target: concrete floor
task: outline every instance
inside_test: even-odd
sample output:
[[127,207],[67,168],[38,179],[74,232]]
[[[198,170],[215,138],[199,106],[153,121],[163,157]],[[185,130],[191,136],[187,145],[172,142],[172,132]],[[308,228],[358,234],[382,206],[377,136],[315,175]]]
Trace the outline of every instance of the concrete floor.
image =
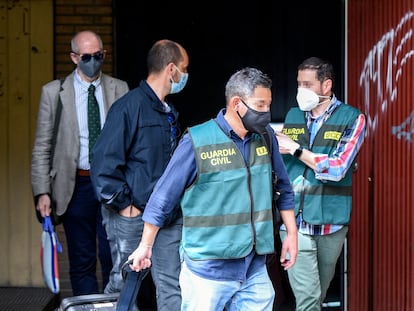
[[9,311],[51,311],[55,309],[58,305],[60,300],[58,296],[51,293],[48,288],[15,287],[0,287],[0,310]]

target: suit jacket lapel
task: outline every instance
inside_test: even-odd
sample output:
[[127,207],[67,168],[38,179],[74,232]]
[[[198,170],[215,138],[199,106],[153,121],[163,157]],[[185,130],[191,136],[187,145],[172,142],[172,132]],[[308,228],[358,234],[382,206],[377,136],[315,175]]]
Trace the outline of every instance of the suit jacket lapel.
[[74,141],[79,142],[79,127],[78,123],[76,107],[75,102],[75,94],[73,85],[74,81],[73,73],[68,75],[65,80],[62,86],[62,90],[60,93],[62,104],[62,121],[66,123],[64,130],[71,132],[72,134],[66,133],[73,137]]
[[103,88],[103,95],[105,110],[105,115],[106,115],[109,109],[110,105],[109,103],[113,103],[115,100],[115,85],[112,78],[104,74],[103,73],[101,77],[101,81]]

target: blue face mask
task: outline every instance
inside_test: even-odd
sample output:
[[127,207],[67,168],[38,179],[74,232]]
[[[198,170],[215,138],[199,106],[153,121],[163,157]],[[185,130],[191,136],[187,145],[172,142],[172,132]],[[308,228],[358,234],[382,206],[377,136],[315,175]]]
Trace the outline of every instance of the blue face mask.
[[177,66],[175,66],[178,72],[180,72],[181,76],[179,82],[174,82],[172,78],[171,77],[171,82],[172,82],[170,94],[174,94],[180,92],[185,86],[187,82],[188,78],[188,73],[184,73],[179,70]]

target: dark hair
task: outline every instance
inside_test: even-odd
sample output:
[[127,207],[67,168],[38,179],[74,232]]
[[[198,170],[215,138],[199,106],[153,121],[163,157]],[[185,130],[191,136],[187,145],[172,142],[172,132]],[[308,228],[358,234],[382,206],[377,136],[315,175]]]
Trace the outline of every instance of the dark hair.
[[318,81],[323,82],[328,79],[332,80],[332,83],[334,83],[335,77],[333,66],[332,64],[325,60],[321,59],[317,57],[310,57],[305,60],[298,66],[298,70],[315,70],[316,72],[316,77]]
[[170,40],[164,39],[156,42],[151,48],[148,53],[147,60],[147,65],[148,73],[156,72],[161,72],[168,64],[172,62],[176,65],[183,60],[183,56],[180,48],[181,46],[177,43]]

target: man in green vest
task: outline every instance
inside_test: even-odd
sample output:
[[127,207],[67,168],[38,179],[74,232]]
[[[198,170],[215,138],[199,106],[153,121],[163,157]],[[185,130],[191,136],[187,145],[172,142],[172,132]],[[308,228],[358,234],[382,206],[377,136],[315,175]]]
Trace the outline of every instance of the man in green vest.
[[[297,78],[298,86],[297,100],[299,107],[291,108],[286,116],[282,133],[276,133],[279,145],[295,194],[295,212],[298,229],[298,242],[299,252],[295,266],[288,271],[289,281],[295,297],[297,311],[320,311],[335,270],[348,230],[352,205],[352,175],[355,159],[364,140],[365,126],[365,115],[357,109],[338,100],[333,93],[334,73],[332,64],[312,56],[299,65]],[[287,236],[283,224],[280,233],[282,240]]]
[[[217,310],[241,310],[245,311],[272,310],[275,293],[266,268],[266,255],[274,252],[274,240],[272,198],[272,169],[278,177],[277,188],[281,194],[277,204],[286,227],[286,238],[282,246],[280,261],[285,270],[294,266],[297,252],[297,230],[294,215],[294,195],[278,147],[277,141],[270,126],[271,79],[256,68],[244,68],[232,75],[226,85],[226,107],[219,112],[216,118],[188,129],[174,153],[165,171],[157,183],[144,211],[143,218],[145,223],[141,241],[137,249],[129,257],[131,268],[137,271],[151,266],[152,247],[158,231],[178,211],[174,208],[180,205],[183,215],[183,226],[180,253],[182,261],[182,269],[180,275],[180,285],[182,292],[182,310],[206,311]],[[272,144],[267,144],[262,135],[271,131]]]

